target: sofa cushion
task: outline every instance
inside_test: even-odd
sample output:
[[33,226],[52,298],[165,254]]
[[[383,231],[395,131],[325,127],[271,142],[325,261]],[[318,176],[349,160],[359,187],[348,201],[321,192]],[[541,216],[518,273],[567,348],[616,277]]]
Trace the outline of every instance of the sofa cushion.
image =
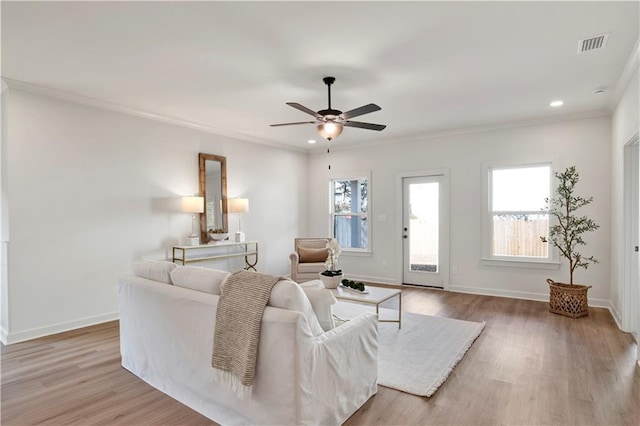
[[310,327],[312,335],[317,336],[325,332],[318,321],[311,304],[300,285],[290,280],[282,280],[275,284],[272,289],[268,304],[270,306],[284,309],[297,311],[302,313]]
[[324,331],[328,331],[334,328],[335,324],[332,309],[332,305],[336,303],[336,299],[332,292],[328,289],[326,289],[320,280],[314,280],[299,284],[310,302],[320,325]]
[[325,262],[328,257],[328,252],[326,248],[311,248],[299,247],[298,251],[300,263],[312,263]]
[[132,267],[134,275],[144,278],[169,284],[173,284],[170,275],[171,271],[175,269],[177,265],[168,261],[158,261],[145,260],[134,262]]
[[199,291],[220,295],[221,293],[221,283],[231,274],[228,272],[214,269],[190,266],[180,266],[171,271],[170,276],[174,285]]

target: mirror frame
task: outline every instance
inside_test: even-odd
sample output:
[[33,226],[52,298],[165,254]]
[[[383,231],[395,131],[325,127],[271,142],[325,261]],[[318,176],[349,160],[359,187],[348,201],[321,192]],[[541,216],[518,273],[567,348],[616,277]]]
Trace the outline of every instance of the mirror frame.
[[[222,228],[228,231],[228,222],[227,217],[228,213],[227,206],[227,183],[226,160],[226,156],[211,155],[213,154],[198,153],[199,163],[199,190],[200,196],[204,197],[206,204],[206,161],[216,161],[220,163],[221,179],[222,218]],[[209,239],[206,227],[206,208],[204,213],[200,213],[200,221],[201,243],[204,244],[208,243]]]

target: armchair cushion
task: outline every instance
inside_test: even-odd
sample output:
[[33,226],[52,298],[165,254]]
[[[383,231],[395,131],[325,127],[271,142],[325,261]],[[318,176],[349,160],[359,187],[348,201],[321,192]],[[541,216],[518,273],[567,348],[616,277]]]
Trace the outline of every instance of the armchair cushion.
[[326,248],[312,248],[298,247],[298,251],[300,263],[314,263],[325,262],[328,257],[328,252]]
[[302,263],[298,264],[298,268],[297,269],[298,273],[314,273],[316,274],[314,278],[318,278],[317,274],[325,270],[325,266],[324,262],[321,262],[317,263]]

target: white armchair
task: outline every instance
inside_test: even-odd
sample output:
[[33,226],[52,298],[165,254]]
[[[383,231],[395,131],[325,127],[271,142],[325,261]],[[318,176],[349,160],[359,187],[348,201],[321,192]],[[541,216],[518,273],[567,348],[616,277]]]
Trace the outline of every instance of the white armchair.
[[296,238],[294,242],[294,252],[290,254],[291,268],[291,280],[300,283],[316,279],[318,279],[318,274],[325,270],[325,263],[328,256],[326,245],[330,238]]

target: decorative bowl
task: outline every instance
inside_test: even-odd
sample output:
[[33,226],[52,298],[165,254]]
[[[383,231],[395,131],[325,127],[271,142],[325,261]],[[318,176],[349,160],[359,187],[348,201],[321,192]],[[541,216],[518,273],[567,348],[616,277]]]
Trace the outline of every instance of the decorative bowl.
[[229,234],[227,233],[208,233],[209,236],[212,240],[217,241],[221,241],[227,239],[227,238]]
[[323,273],[319,273],[319,277],[323,284],[325,288],[332,289],[333,289],[337,288],[344,276],[343,274],[332,276],[326,276],[321,274]]

